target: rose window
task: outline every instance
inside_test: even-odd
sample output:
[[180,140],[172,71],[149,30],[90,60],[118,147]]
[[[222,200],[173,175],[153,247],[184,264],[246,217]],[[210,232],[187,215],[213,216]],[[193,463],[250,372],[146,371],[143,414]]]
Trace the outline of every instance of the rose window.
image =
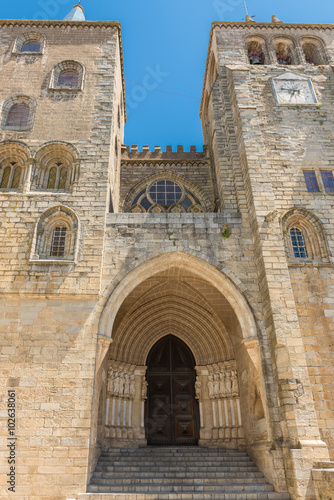
[[134,213],[151,212],[155,213],[166,212],[182,212],[195,213],[204,212],[204,209],[200,200],[192,192],[178,184],[170,180],[160,180],[142,189],[137,195],[136,195],[131,204],[129,211]]

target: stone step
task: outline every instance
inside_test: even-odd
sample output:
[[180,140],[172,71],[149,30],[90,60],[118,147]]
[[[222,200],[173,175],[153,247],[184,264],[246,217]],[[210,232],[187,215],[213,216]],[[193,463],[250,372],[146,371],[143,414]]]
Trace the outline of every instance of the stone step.
[[167,493],[133,494],[103,493],[86,493],[78,495],[78,500],[290,500],[290,496],[286,493],[266,492],[268,493],[233,493],[225,491],[213,493],[196,493],[196,492],[185,494]]
[[[208,467],[208,471],[198,470],[191,472],[187,471],[187,477],[196,479],[205,478],[246,478],[264,478],[263,473],[259,471],[253,472],[223,472],[219,468],[217,472],[213,472]],[[134,470],[131,469],[126,471],[127,478],[130,471],[131,473],[131,478],[137,478],[135,479],[146,478],[184,478],[185,476],[184,472],[180,471],[178,467],[171,471],[166,471],[165,469],[159,472],[155,471],[144,472],[140,469]],[[101,471],[96,469],[94,473],[93,479],[103,477],[108,477],[109,475],[113,478],[124,478],[125,474],[124,471],[113,471],[105,470]]]
[[[95,485],[106,485],[113,484],[126,485],[157,484],[172,485],[179,484],[181,480],[183,485],[199,485],[213,484],[212,478],[204,477],[168,477],[159,478],[155,477],[143,478],[138,476],[136,477],[130,477],[115,478],[114,476],[110,477],[98,477],[94,474],[91,483]],[[267,484],[266,478],[253,478],[245,476],[240,478],[233,477],[233,485],[244,484]],[[222,485],[227,484],[231,484],[231,477],[227,478],[216,478],[214,480],[214,484]]]
[[273,487],[267,481],[262,473],[243,451],[197,448],[198,447],[176,448],[153,448],[115,449],[109,452],[103,452],[100,457],[86,494],[92,497],[86,497],[79,495],[78,500],[168,500],[184,500],[188,499],[205,500],[289,500],[289,495],[284,493],[275,493]]
[[[201,466],[158,466],[154,465],[154,472],[180,472],[185,473],[208,472],[239,473],[254,473],[259,472],[258,467],[250,465],[246,467],[227,467],[223,466],[217,467],[209,466],[211,467]],[[148,466],[144,465],[136,466],[132,465],[124,466],[119,466],[121,467],[111,465],[107,466],[98,464],[96,468],[96,472],[122,472],[126,473],[152,471],[153,466]]]
[[179,493],[204,492],[226,491],[238,493],[244,492],[248,493],[257,492],[273,492],[274,490],[272,486],[268,484],[232,484],[226,483],[222,489],[222,485],[216,484],[193,484],[191,485],[182,483],[165,484],[167,483],[153,484],[150,483],[146,484],[120,484],[112,482],[109,484],[100,485],[96,484],[90,484],[88,488],[88,492],[105,492],[107,493],[111,491],[114,493],[154,493],[161,492],[170,493],[174,492]]
[[121,452],[123,456],[124,455],[132,455],[130,456],[139,455],[141,456],[146,455],[152,455],[156,456],[161,455],[165,456],[170,455],[176,456],[179,455],[191,455],[194,453],[199,456],[214,456],[218,455],[231,456],[247,456],[245,452],[241,450],[227,450],[225,449],[189,447],[184,449],[176,448],[167,448],[146,447],[144,448],[113,448],[108,451],[102,451],[101,456],[119,455]]
[[175,458],[163,457],[156,458],[146,457],[101,457],[100,460],[101,463],[123,464],[132,463],[139,464],[145,462],[145,463],[155,465],[155,464],[174,463],[196,463],[203,464],[203,463],[212,465],[217,464],[237,465],[246,464],[250,464],[252,463],[248,456],[243,459],[237,459],[233,460],[230,456],[228,459],[223,457],[216,457],[214,460],[210,458],[206,460],[202,460],[195,456],[190,456],[188,457],[179,457]]

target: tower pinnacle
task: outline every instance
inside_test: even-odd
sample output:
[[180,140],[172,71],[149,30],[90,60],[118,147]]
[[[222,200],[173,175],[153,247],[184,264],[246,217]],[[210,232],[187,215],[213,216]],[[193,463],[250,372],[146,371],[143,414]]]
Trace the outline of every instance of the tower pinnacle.
[[75,5],[74,5],[72,9],[64,19],[64,20],[81,21],[85,21],[85,17],[83,8],[81,5],[80,0],[79,3]]

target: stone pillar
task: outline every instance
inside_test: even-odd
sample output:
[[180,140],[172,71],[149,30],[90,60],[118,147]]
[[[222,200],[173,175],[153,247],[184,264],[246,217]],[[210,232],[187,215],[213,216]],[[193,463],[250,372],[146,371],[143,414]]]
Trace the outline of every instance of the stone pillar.
[[233,449],[240,448],[244,448],[244,433],[241,418],[239,388],[235,361],[229,361],[207,366],[196,366],[197,375],[195,389],[196,387],[196,397],[199,401],[200,413],[200,444],[207,445],[221,446]]
[[143,393],[143,379],[145,374],[146,368],[115,361],[110,361],[108,371],[107,389],[106,416],[105,426],[106,430],[106,442],[108,447],[131,446],[146,444],[143,417],[143,406],[144,402]]

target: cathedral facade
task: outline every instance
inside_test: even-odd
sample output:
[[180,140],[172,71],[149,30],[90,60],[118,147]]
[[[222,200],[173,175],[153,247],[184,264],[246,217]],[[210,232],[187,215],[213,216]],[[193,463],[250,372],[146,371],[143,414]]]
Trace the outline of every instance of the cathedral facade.
[[[101,451],[150,447],[193,447],[246,451],[277,493],[288,494],[292,500],[330,499],[334,490],[334,277],[334,117],[334,26],[285,24],[273,16],[272,22],[212,23],[200,112],[206,144],[202,151],[155,147],[153,151],[123,145],[126,110],[121,31],[119,22],[86,22],[78,5],[65,21],[0,21],[1,130],[0,135],[0,199],[2,214],[0,230],[1,302],[0,315],[2,410],[1,442],[5,451],[0,471],[0,497],[39,500],[115,499],[124,497],[86,493]],[[161,498],[129,495],[123,498]],[[271,498],[246,495],[234,498]]]

